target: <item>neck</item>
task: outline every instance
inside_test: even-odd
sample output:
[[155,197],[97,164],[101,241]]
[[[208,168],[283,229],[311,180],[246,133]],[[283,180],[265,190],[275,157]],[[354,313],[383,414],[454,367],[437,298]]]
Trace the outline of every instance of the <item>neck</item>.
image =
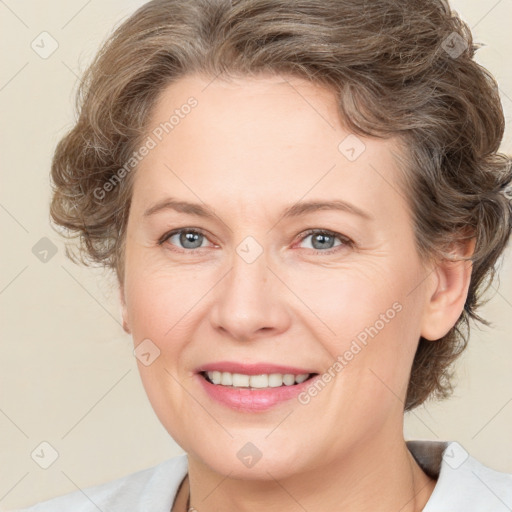
[[419,512],[424,508],[435,486],[435,481],[425,474],[410,453],[402,437],[396,443],[363,442],[341,458],[302,473],[298,473],[286,478],[273,478],[269,480],[241,480],[216,473],[197,459],[189,456],[189,471],[176,500],[173,512],[186,512],[186,503],[190,491],[191,497],[190,505],[200,512],[219,510],[227,512],[253,512],[263,509],[269,512],[292,512],[302,508],[308,510],[392,511]]

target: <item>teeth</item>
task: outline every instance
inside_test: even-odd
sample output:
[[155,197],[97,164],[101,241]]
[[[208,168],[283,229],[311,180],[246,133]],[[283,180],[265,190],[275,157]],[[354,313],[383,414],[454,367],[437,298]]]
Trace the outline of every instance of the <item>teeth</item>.
[[279,387],[283,385],[288,386],[301,383],[308,379],[311,374],[301,374],[297,375],[289,374],[280,374],[276,373],[272,374],[248,375],[236,373],[213,371],[208,371],[207,376],[214,384],[228,386],[244,388],[256,388],[258,389],[272,387]]
[[250,381],[250,379],[248,375],[238,374],[232,374],[232,386],[235,387],[249,387]]
[[297,376],[296,375],[295,379],[297,383],[301,383],[305,381],[308,378],[309,374],[301,374]]
[[232,385],[232,374],[228,372],[222,372],[221,377],[220,383],[227,386],[230,385]]

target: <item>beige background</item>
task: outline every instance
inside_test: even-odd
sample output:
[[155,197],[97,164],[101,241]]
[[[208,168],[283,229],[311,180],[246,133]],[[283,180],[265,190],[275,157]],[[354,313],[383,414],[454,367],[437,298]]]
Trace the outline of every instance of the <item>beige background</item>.
[[[0,77],[2,185],[0,192],[0,223],[2,231],[2,268],[0,278],[0,303],[2,318],[0,389],[0,510],[18,507],[119,477],[182,452],[155,417],[143,390],[132,350],[131,339],[120,329],[116,287],[104,272],[76,267],[64,257],[62,240],[48,225],[49,182],[48,171],[54,145],[72,124],[74,94],[78,77],[112,28],[144,2],[140,0],[71,0],[65,1],[0,0],[0,38],[4,49]],[[500,269],[500,285],[483,313],[494,323],[493,329],[473,330],[470,346],[458,365],[458,384],[454,397],[447,402],[422,407],[406,417],[405,438],[456,440],[477,459],[498,470],[512,472],[512,251],[510,247]],[[478,60],[498,78],[509,125],[502,150],[512,153],[512,38],[509,25],[512,14],[512,1],[457,0],[452,4],[472,27],[476,40],[487,44],[478,51]],[[48,469],[42,469],[30,456],[46,440],[60,455]],[[44,60],[30,46],[44,30],[59,44],[57,50]],[[57,246],[58,253],[43,264],[31,250],[45,236]],[[44,48],[51,49],[48,36]]]

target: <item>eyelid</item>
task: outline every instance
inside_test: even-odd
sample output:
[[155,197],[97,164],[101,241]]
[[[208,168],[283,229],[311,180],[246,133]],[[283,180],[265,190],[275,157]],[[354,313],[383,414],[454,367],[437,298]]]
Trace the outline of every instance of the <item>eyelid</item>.
[[[172,236],[181,232],[191,232],[195,233],[200,234],[213,244],[210,240],[210,235],[205,231],[200,228],[190,227],[183,227],[181,228],[177,228],[167,232],[157,241],[158,245],[162,245]],[[205,248],[205,247],[194,249],[183,249],[179,247],[175,246],[177,250],[180,250],[186,252],[191,252],[198,251]]]
[[299,236],[298,243],[302,242],[306,238],[311,235],[318,234],[326,234],[335,238],[338,238],[342,243],[329,249],[323,250],[313,249],[309,249],[318,254],[323,254],[325,255],[333,253],[346,247],[352,247],[356,244],[352,239],[342,234],[328,229],[316,228],[312,228],[302,232]]
[[[311,228],[298,234],[298,241],[295,243],[300,243],[309,236],[316,234],[325,234],[333,237],[339,239],[342,243],[329,249],[324,250],[310,249],[316,253],[325,255],[333,253],[346,247],[352,247],[356,244],[352,239],[340,233],[328,229],[320,228]],[[176,228],[164,234],[158,241],[158,245],[162,245],[171,237],[181,232],[190,232],[200,234],[212,243],[209,239],[209,234],[200,228],[190,227],[182,227],[180,228]],[[202,247],[194,249],[184,249],[174,245],[175,244],[170,244],[178,251],[189,253],[193,253],[207,248],[206,247]]]
[[312,234],[316,234],[320,233],[329,235],[338,238],[346,243],[354,243],[350,238],[342,234],[328,229],[320,228],[312,228],[303,232],[299,235],[301,240],[308,236]]

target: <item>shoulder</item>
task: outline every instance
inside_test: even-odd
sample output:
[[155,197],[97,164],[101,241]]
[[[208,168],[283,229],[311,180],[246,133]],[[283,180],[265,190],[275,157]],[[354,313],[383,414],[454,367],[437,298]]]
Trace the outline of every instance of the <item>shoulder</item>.
[[164,461],[157,465],[96,486],[89,487],[38,503],[30,507],[11,512],[95,512],[102,510],[113,512],[147,511],[156,512],[168,512],[175,497],[178,487],[185,476],[188,468],[187,455],[183,454]]
[[420,466],[424,469],[426,473],[438,479],[433,492],[423,512],[444,512],[448,509],[452,512],[510,512],[512,508],[512,474],[494,470],[486,466],[470,455],[459,443],[452,441],[415,441],[407,441],[408,447]]

